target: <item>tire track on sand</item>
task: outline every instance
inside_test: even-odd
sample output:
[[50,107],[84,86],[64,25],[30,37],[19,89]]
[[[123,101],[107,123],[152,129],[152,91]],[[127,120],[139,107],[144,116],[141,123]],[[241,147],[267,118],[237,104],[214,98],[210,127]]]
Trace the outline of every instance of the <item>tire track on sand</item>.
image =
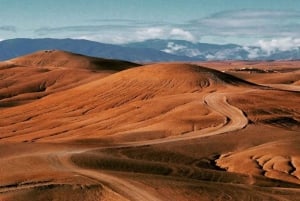
[[236,107],[229,104],[226,97],[223,93],[215,93],[217,92],[206,95],[204,99],[205,104],[213,110],[219,113],[224,116],[228,119],[227,123],[218,126],[190,132],[180,136],[173,136],[162,139],[148,140],[147,141],[131,142],[123,145],[128,147],[133,146],[139,146],[152,145],[172,142],[176,142],[185,140],[189,140],[206,137],[217,135],[238,130],[245,128],[248,124],[248,119],[240,109]]
[[[105,185],[117,193],[132,201],[161,201],[163,200],[159,198],[145,190],[135,185],[130,182],[112,175],[95,170],[87,169],[82,168],[77,166],[72,162],[70,158],[74,152],[69,153],[64,153],[59,156],[58,159],[62,166],[72,172],[75,172],[83,176],[94,179]],[[76,153],[80,153],[81,151],[75,152]]]

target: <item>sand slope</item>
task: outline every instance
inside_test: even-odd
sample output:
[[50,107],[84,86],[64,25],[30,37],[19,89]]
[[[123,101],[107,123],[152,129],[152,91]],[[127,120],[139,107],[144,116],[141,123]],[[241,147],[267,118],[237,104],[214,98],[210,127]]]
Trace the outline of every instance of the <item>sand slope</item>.
[[[295,89],[298,77],[281,69],[279,65],[297,66],[293,63],[251,63],[252,69],[261,69],[248,74],[241,63],[206,63],[202,64],[218,69],[221,65],[227,73],[192,64],[172,63],[161,63],[132,68],[138,65],[117,61],[109,61],[58,51],[43,51],[1,63],[2,80],[1,88],[2,104],[0,119],[0,200],[179,200],[300,200],[299,146],[300,120],[299,92]],[[285,79],[285,87],[273,86],[277,78]],[[45,91],[34,88],[41,82],[45,83]],[[279,73],[272,71],[266,71],[265,65],[273,66]],[[262,71],[266,79],[262,80]]]
[[128,62],[111,60],[94,58],[56,50],[45,50],[47,51],[42,51],[0,63],[0,71],[1,75],[0,84],[0,109],[3,107],[8,107],[30,102],[56,92],[66,90],[94,80],[102,78],[115,72],[129,68],[139,66],[136,64]]

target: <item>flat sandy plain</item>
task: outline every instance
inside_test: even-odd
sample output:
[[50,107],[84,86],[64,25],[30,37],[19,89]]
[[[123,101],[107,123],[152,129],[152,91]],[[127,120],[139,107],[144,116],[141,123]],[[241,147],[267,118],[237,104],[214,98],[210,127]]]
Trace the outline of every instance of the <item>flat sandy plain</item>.
[[258,201],[295,201],[300,200],[300,61],[243,62],[239,61],[186,63],[161,63],[142,65],[127,62],[92,58],[55,50],[39,52],[0,63],[0,201],[70,201],[170,201],[198,200],[203,201],[215,200]]

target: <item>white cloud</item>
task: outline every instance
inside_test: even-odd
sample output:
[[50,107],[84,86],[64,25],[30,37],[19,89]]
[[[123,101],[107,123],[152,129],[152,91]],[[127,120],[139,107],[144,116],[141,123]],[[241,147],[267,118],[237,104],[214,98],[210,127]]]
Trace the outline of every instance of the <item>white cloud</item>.
[[161,27],[148,27],[150,28],[145,28],[139,29],[136,31],[132,33],[132,41],[142,41],[150,39],[174,39],[185,40],[193,42],[196,41],[195,37],[188,31],[179,28]]
[[258,46],[264,51],[268,54],[270,54],[277,51],[285,51],[294,50],[300,48],[300,38],[296,38],[286,37],[288,38],[283,38],[268,40],[270,41],[264,40],[259,40],[258,42]]
[[134,37],[135,38],[139,41],[150,39],[158,38],[162,38],[166,36],[167,32],[164,28],[158,27],[152,27],[148,28],[144,28],[140,29],[133,33]]
[[191,33],[191,32],[183,30],[184,29],[177,28],[173,28],[170,32],[170,34],[171,38],[176,39],[186,40],[189,41],[196,41],[196,39]]
[[260,56],[264,56],[260,48],[256,47],[252,47],[244,46],[243,49],[248,52],[248,58],[250,59],[254,59],[260,57]]
[[227,60],[229,58],[237,60],[241,60],[243,58],[236,52],[238,52],[242,49],[239,47],[238,47],[231,49],[232,48],[227,49],[223,49],[222,51],[222,49],[212,54],[208,54],[205,56],[207,60]]
[[167,52],[165,53],[170,53],[172,54],[177,52],[178,51],[186,48],[186,46],[175,44],[174,42],[170,42],[167,44],[167,48],[161,51]]
[[98,33],[96,32],[88,33],[80,35],[74,35],[68,37],[79,39],[84,39],[98,41],[108,43],[118,44],[122,44],[132,42],[136,42],[143,41],[151,39],[176,39],[185,40],[193,42],[196,40],[194,36],[189,32],[179,28],[161,27],[149,27],[145,28],[132,28],[128,30],[124,29],[122,31],[108,30],[103,30]]
[[127,30],[125,29],[121,31],[109,30],[104,30],[100,32],[91,32],[78,35],[74,34],[71,36],[69,36],[70,38],[83,39],[102,42],[106,43],[117,44],[123,44],[131,42],[137,42],[147,40],[149,39],[162,38],[166,35],[166,31],[162,28],[156,27],[152,27],[148,28],[134,29]]
[[[100,27],[98,31],[95,27],[96,31],[92,31],[89,25],[85,27],[81,28],[76,27],[76,29],[74,32],[68,34],[67,38],[83,39],[97,41],[106,43],[119,44],[123,44],[131,42],[138,42],[147,40],[152,39],[176,39],[185,40],[193,42],[195,41],[195,37],[189,32],[185,30],[178,28],[174,28],[166,26],[142,27],[123,27],[119,29],[103,29]],[[56,32],[59,29],[51,29]],[[88,28],[85,33],[84,28]],[[82,31],[75,31],[79,29]],[[47,34],[42,36],[48,36]],[[64,28],[59,28],[60,30]]]
[[168,42],[167,47],[161,51],[172,54],[177,54],[186,56],[191,57],[193,57],[201,55],[201,53],[198,49],[190,48],[186,46],[174,43],[175,42]]
[[201,52],[197,49],[186,49],[185,51],[185,55],[190,56],[188,57],[193,57],[201,55]]

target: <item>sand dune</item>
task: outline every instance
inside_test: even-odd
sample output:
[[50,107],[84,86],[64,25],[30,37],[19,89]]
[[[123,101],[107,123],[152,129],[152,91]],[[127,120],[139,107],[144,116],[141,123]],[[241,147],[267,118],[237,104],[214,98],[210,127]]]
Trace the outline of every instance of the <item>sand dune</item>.
[[[52,139],[61,140],[88,138],[98,138],[102,136],[112,134],[117,135],[125,132],[133,134],[145,132],[145,136],[149,130],[161,130],[158,137],[172,135],[177,135],[185,132],[189,132],[196,127],[204,128],[220,124],[224,122],[224,118],[221,115],[206,107],[203,99],[204,95],[222,88],[243,86],[248,87],[253,87],[252,85],[237,78],[209,69],[191,65],[165,64],[159,64],[142,67],[117,73],[100,80],[97,80],[43,99],[26,105],[26,107],[22,107],[23,114],[19,114],[20,108],[16,107],[9,110],[4,110],[2,115],[5,120],[0,125],[9,125],[0,127],[1,133],[6,133],[0,137],[7,140],[27,141],[54,140]],[[177,125],[177,129],[166,131],[168,125],[164,125],[160,123],[162,121]],[[178,113],[185,114],[182,118],[177,115]],[[207,118],[211,123],[207,125]],[[39,110],[35,110],[36,107],[42,108]],[[157,104],[157,108],[152,106]],[[93,132],[88,132],[91,128]],[[141,134],[138,138],[143,138]],[[156,138],[155,134],[151,137]],[[181,125],[181,130],[178,126]]]
[[96,80],[116,72],[129,68],[138,66],[137,64],[126,62],[94,58],[56,50],[46,50],[21,57],[0,63],[1,80],[0,81],[0,107],[8,107],[30,102],[56,92],[61,91],[75,87],[91,81]]
[[[247,173],[253,175],[263,175],[270,178],[278,179],[283,180],[294,183],[300,183],[299,178],[299,138],[295,137],[292,139],[283,140],[281,141],[268,143],[245,150],[238,153],[233,153],[227,154],[221,157],[218,161],[218,165],[230,171],[243,173]],[[242,159],[247,166],[243,165],[242,168],[240,162]]]
[[42,67],[53,67],[74,68],[94,70],[108,70],[112,71],[113,70],[118,71],[126,69],[131,67],[138,66],[137,64],[129,62],[116,60],[104,59],[86,56],[78,54],[57,50],[45,50],[34,53],[6,61],[19,66]]
[[43,51],[0,63],[1,80],[0,85],[1,104],[0,127],[0,200],[108,200],[265,200],[300,200],[300,164],[299,151],[300,115],[297,62],[264,62],[260,63],[226,62],[207,62],[200,65],[177,63],[162,63],[140,66],[126,62],[92,58],[59,51]]

